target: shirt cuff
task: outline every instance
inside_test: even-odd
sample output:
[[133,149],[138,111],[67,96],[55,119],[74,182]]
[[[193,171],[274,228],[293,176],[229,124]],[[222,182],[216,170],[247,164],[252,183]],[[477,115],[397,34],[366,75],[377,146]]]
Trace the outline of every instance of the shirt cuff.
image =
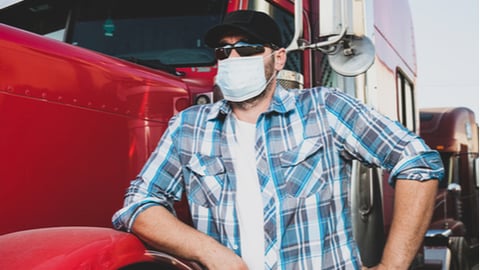
[[393,186],[395,183],[396,179],[404,179],[409,180],[424,181],[433,179],[442,180],[444,176],[444,169],[442,161],[438,152],[433,150],[423,152],[418,155],[402,159],[392,170],[390,174],[389,180],[389,184]]

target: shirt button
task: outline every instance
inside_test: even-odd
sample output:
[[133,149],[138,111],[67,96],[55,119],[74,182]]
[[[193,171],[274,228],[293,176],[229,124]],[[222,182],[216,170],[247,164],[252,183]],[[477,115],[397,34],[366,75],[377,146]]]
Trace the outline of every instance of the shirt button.
[[238,250],[239,246],[238,248],[238,245],[234,245],[231,247],[235,250]]

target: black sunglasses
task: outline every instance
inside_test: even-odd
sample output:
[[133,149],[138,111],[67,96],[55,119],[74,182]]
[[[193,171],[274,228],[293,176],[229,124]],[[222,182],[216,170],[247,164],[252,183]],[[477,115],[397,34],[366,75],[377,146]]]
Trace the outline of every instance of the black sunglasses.
[[228,44],[222,47],[215,48],[215,55],[217,59],[217,60],[221,60],[225,59],[229,57],[233,49],[235,49],[238,54],[242,57],[246,56],[250,56],[262,53],[265,51],[264,45],[258,44],[250,44],[246,42],[243,41],[239,41],[234,44]]

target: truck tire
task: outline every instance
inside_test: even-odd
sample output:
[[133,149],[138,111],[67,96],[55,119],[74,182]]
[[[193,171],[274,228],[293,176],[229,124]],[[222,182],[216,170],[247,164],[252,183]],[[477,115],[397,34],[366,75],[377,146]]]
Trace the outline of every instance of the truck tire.
[[469,257],[469,247],[464,237],[457,236],[453,237],[450,237],[449,248],[451,252],[451,259],[450,270],[469,270],[471,269]]

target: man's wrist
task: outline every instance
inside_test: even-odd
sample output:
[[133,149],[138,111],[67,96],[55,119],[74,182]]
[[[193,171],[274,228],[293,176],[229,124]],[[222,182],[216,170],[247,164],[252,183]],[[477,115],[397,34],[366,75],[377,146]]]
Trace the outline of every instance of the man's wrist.
[[386,270],[387,268],[381,263],[377,265],[372,267],[362,267],[362,270]]

